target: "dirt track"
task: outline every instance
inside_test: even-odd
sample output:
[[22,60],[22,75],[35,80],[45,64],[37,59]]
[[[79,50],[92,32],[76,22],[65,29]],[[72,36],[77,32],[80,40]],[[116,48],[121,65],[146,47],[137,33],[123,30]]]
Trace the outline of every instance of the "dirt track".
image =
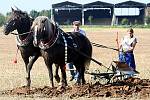
[[[56,92],[58,91],[54,88],[54,92],[48,92],[52,90],[49,86],[49,81],[48,72],[46,67],[42,58],[39,58],[34,65],[32,70],[31,73],[31,79],[32,81],[31,86],[30,95],[24,95],[29,93],[28,92],[25,87],[21,87],[24,86],[26,82],[25,77],[25,69],[24,64],[21,58],[20,53],[18,55],[18,62],[17,64],[13,64],[12,62],[15,56],[16,50],[16,46],[15,37],[11,35],[5,36],[1,34],[0,35],[0,70],[1,68],[0,75],[0,89],[4,94],[0,96],[1,97],[6,96],[8,97],[7,93],[11,97],[15,95],[15,98],[18,93],[23,92],[21,96],[25,97],[26,96],[30,98],[31,97],[36,97],[40,96],[39,93],[42,94],[42,97],[51,97],[51,95],[58,96],[57,100],[58,99],[62,98],[62,94],[61,91]],[[137,84],[134,86],[129,86],[125,84],[126,85],[120,86],[113,86],[109,85],[107,86],[86,84],[85,86],[81,87],[75,86],[73,85],[74,83],[68,81],[69,87],[62,93],[66,93],[63,95],[68,95],[70,99],[71,98],[76,98],[81,96],[82,94],[82,97],[91,97],[93,98],[98,96],[102,97],[110,94],[110,98],[119,96],[120,98],[120,95],[124,97],[127,96],[130,98],[132,95],[135,99],[137,93],[137,99],[144,98],[150,93],[149,89],[149,80],[143,80],[146,81],[148,85],[145,86]],[[150,33],[149,35],[150,30],[148,29],[135,29],[135,33],[138,39],[138,43],[135,49],[135,60],[136,58],[137,70],[141,73],[137,76],[143,79],[150,79],[150,68],[149,70],[150,62],[150,50],[149,41]],[[104,45],[116,48],[116,41],[115,43],[116,34],[117,30],[119,33],[119,37],[121,37],[125,35],[126,29],[101,29],[95,28],[97,29],[85,29],[90,40]],[[107,49],[97,48],[93,47],[93,57],[104,64],[104,65],[109,66],[112,60],[116,60],[117,58],[117,52],[112,51]],[[92,62],[90,66],[90,70],[100,69],[103,73],[106,70]],[[86,75],[86,80],[89,84],[91,79],[89,75]],[[128,93],[128,91],[137,91],[132,94]],[[111,89],[113,89],[116,91],[120,91],[116,93],[115,92],[111,92]],[[68,78],[69,76],[71,74],[68,74]],[[93,89],[96,87],[96,90]],[[63,99],[66,99],[65,96]],[[58,86],[57,84],[54,86]],[[123,93],[124,95],[120,94]],[[9,91],[6,90],[11,90]],[[125,94],[127,93],[128,95]]]
[[70,87],[71,86],[69,86],[65,88],[59,89],[55,88],[51,88],[47,86],[37,88],[33,87],[30,88],[30,89],[26,87],[25,86],[16,88],[11,90],[8,90],[1,92],[1,95],[18,95],[26,97],[36,98],[39,97],[41,98],[46,97],[46,98],[59,97],[63,95],[65,95],[69,96],[70,99],[72,99],[80,97],[92,98],[93,97],[106,97],[117,98],[121,98],[125,99],[130,98],[142,99],[149,98],[150,96],[150,80],[146,79],[140,80],[142,79],[136,78],[130,78],[123,81],[119,81],[112,84],[104,85],[101,84],[97,82],[98,83],[92,84],[87,84],[80,86],[74,85]]

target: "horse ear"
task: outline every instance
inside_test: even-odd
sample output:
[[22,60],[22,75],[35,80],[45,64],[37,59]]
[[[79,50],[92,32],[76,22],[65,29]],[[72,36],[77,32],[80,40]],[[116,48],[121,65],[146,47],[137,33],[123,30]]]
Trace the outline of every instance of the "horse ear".
[[13,13],[15,11],[14,8],[11,7]]
[[42,20],[42,24],[43,23],[48,19],[44,18],[46,19]]
[[15,7],[18,11],[22,11],[17,7],[15,5]]

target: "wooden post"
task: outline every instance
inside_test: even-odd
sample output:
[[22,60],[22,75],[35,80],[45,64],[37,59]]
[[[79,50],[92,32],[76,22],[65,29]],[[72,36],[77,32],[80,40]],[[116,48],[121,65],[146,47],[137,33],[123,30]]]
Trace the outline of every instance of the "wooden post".
[[82,4],[82,25],[84,25],[84,6]]
[[111,8],[111,15],[112,17],[111,26],[114,26],[116,23],[116,18],[114,10],[114,8]]
[[[145,11],[144,18],[148,17],[148,7],[146,7],[144,11]],[[147,25],[146,19],[144,19],[144,25]]]

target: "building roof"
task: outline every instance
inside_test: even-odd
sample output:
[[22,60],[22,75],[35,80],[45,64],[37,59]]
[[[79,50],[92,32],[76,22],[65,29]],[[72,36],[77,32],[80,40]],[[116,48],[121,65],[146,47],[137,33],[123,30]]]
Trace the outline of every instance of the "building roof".
[[120,3],[116,4],[115,3],[115,8],[142,8],[146,7],[146,4],[138,2],[132,1],[127,1],[123,2]]
[[84,4],[84,8],[111,8],[115,5],[113,4],[104,2],[98,1],[95,2]]
[[147,6],[150,7],[150,3],[148,3]]
[[52,8],[82,8],[82,4],[75,3],[73,2],[66,1],[64,2],[59,3],[55,4],[52,4]]

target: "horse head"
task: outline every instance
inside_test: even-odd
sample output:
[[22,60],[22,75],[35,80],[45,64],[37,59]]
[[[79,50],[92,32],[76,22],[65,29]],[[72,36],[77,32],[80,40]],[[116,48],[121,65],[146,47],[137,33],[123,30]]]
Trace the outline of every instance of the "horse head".
[[31,19],[26,12],[24,12],[17,8],[17,10],[16,10],[12,8],[12,11],[10,16],[8,20],[4,26],[4,34],[7,35],[11,32],[17,29],[17,31],[21,31],[23,30],[26,31],[24,30],[29,30],[31,25]]
[[33,22],[31,29],[34,33],[34,41],[36,41],[36,45],[38,45],[38,42],[46,43],[50,42],[49,43],[51,42],[52,44],[53,42],[57,36],[57,33],[59,32],[56,32],[57,28],[56,26],[48,17],[44,16],[38,16]]

